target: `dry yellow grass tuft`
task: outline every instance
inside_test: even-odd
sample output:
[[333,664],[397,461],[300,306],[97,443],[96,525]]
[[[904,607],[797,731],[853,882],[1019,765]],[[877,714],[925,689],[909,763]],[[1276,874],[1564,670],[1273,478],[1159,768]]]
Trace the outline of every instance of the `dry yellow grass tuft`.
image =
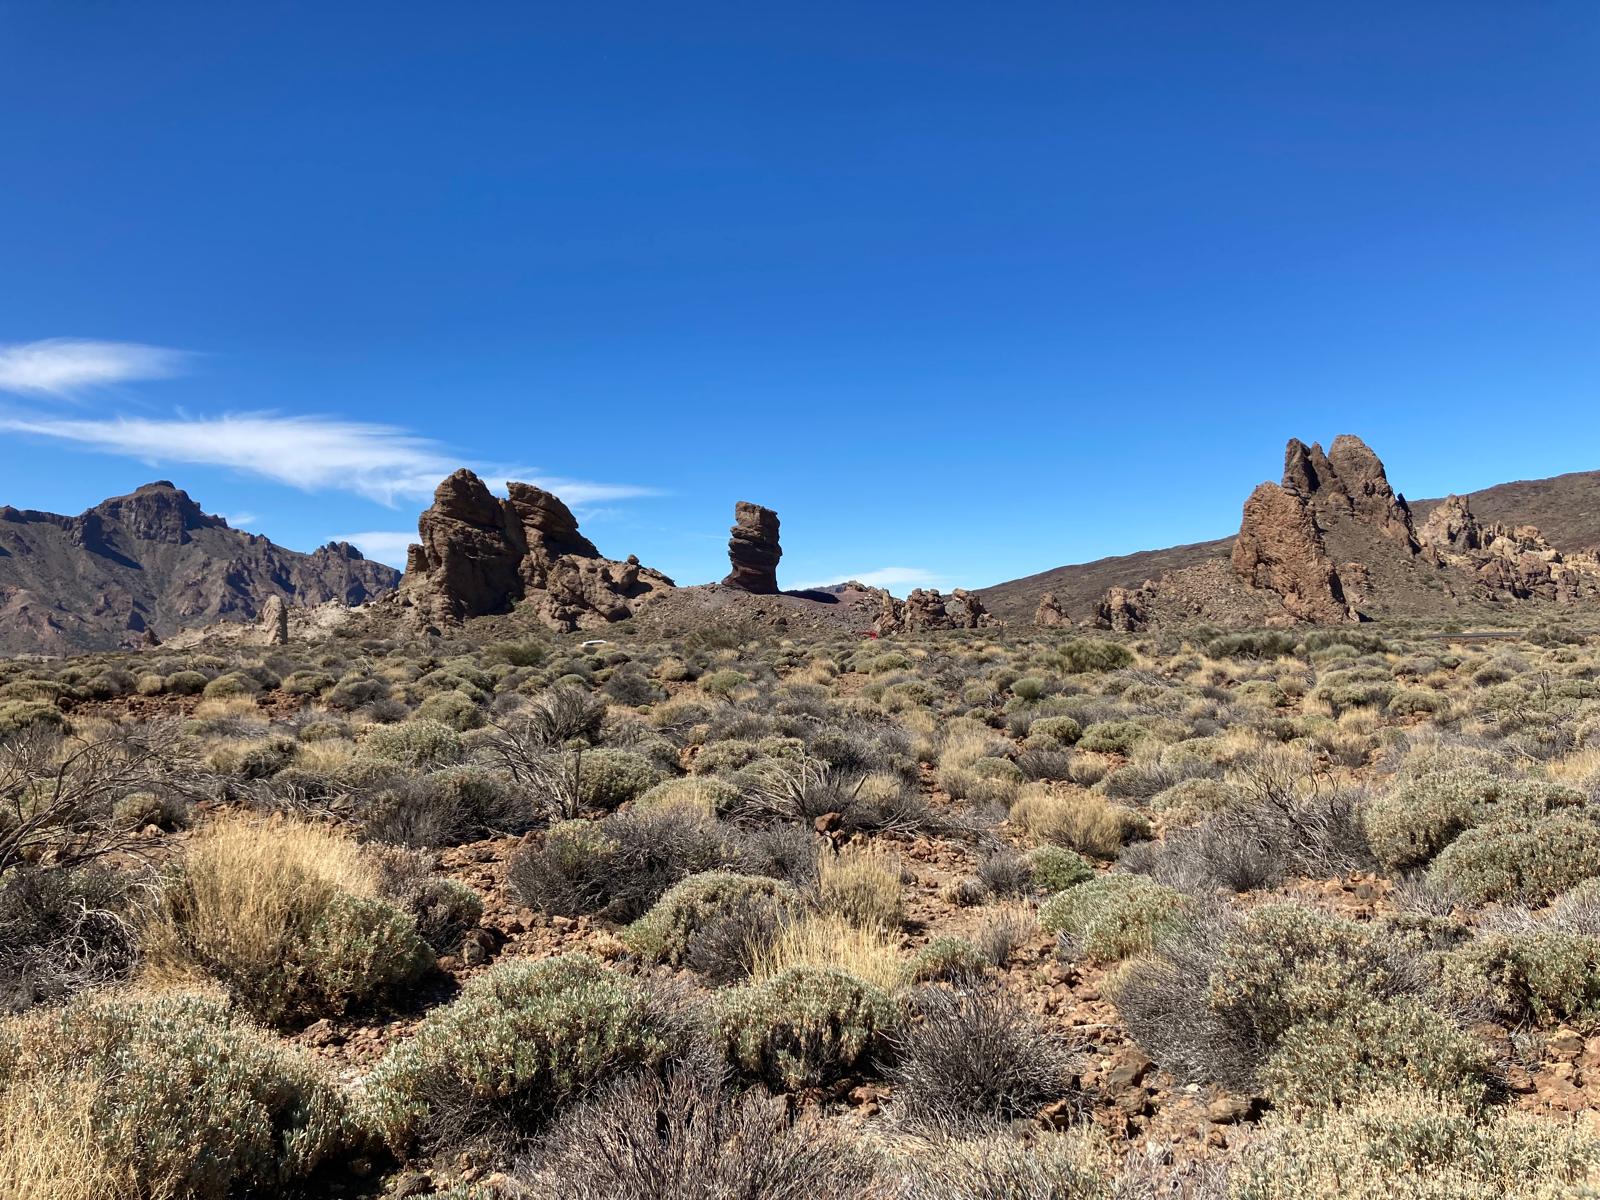
[[290,956],[288,949],[338,893],[373,899],[380,893],[380,877],[373,861],[357,843],[325,827],[297,821],[260,822],[238,817],[221,817],[201,829],[188,844],[181,878],[170,885],[160,912],[146,933],[145,972],[154,981],[192,981],[209,975],[201,964],[220,961],[235,964],[240,974],[271,974]]
[[862,927],[836,914],[823,913],[807,915],[785,926],[775,941],[754,955],[752,978],[759,983],[774,978],[792,968],[801,966],[839,969],[887,991],[894,991],[907,981],[908,965],[882,927]]
[[1141,827],[1141,819],[1130,810],[1087,791],[1055,792],[1044,784],[1032,784],[1024,788],[1010,810],[1010,820],[1022,828],[1037,842],[1060,845],[1101,858],[1112,858]]
[[177,1200],[170,1186],[151,1193],[139,1190],[129,1164],[114,1162],[94,1137],[94,1112],[100,1088],[93,1080],[66,1081],[33,1077],[0,1090],[0,1197],[47,1197],[51,1200]]
[[818,889],[822,909],[860,926],[892,930],[898,928],[902,915],[902,868],[898,858],[874,845],[850,845],[837,855],[825,852],[820,860]]

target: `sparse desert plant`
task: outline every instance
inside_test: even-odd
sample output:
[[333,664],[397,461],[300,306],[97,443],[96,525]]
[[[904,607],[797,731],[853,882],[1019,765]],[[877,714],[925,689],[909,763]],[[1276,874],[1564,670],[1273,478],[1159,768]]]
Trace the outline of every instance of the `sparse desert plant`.
[[142,873],[92,863],[77,868],[54,870],[25,868],[9,873],[0,884],[0,1014],[19,1011],[38,1004],[61,1001],[88,987],[124,979],[135,969],[139,951],[136,921],[151,889]]
[[460,760],[463,748],[460,734],[448,725],[433,720],[415,719],[397,725],[379,726],[369,729],[361,744],[363,752],[371,756],[415,769],[449,765]]
[[1533,903],[1543,902],[1589,878],[1600,876],[1600,827],[1581,816],[1564,812],[1544,817],[1504,818],[1468,829],[1437,854],[1429,870],[1430,877],[1470,901],[1481,903],[1513,899]]
[[895,1040],[894,1066],[889,1074],[895,1085],[892,1114],[899,1122],[916,1129],[952,1132],[999,1127],[1019,1118],[1032,1117],[1046,1104],[1065,1099],[1084,1103],[1077,1088],[1078,1051],[1069,1041],[1042,1020],[1023,1008],[1000,987],[970,987],[959,990],[923,988],[914,1002],[920,1019]]
[[109,992],[80,998],[64,1007],[0,1024],[0,1194],[55,1200],[145,1200],[154,1196],[220,1200],[239,1195],[310,1195],[307,1186],[319,1166],[360,1149],[361,1138],[340,1091],[316,1068],[212,999]]
[[1043,845],[1029,852],[1027,858],[1031,867],[1031,880],[1034,885],[1052,894],[1092,878],[1095,873],[1091,864],[1075,851],[1054,845]]
[[973,1137],[932,1136],[907,1139],[898,1146],[891,1169],[900,1182],[895,1200],[1115,1200],[1111,1182],[1114,1156],[1105,1139],[1089,1131],[1075,1131],[1027,1141],[1009,1132]]
[[452,1003],[429,1014],[413,1036],[394,1047],[367,1078],[367,1111],[375,1127],[398,1154],[415,1147],[453,1147],[492,1138],[514,1142],[540,1130],[558,1112],[608,1081],[634,1071],[662,1069],[687,1049],[688,1025],[671,998],[584,955],[568,954],[540,961],[504,961],[470,982]]
[[739,1196],[755,1200],[860,1200],[878,1176],[875,1156],[817,1118],[794,1121],[781,1104],[751,1092],[737,1093],[712,1071],[701,1068],[670,1072],[664,1080],[652,1074],[625,1079],[561,1121],[516,1171],[520,1183],[534,1194],[554,1200],[718,1200]]
[[713,1016],[716,1041],[736,1069],[778,1087],[796,1088],[826,1084],[873,1058],[896,1027],[900,1016],[894,1002],[880,989],[837,968],[794,967],[772,978],[718,994]]

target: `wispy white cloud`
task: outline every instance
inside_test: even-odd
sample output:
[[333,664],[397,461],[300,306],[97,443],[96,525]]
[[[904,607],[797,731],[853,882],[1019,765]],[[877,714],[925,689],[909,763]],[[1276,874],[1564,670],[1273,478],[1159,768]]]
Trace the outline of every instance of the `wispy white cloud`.
[[348,542],[354,545],[368,558],[404,569],[408,545],[417,541],[416,531],[369,531],[333,535],[329,540]]
[[824,580],[793,585],[795,590],[803,590],[825,587],[851,580],[857,581],[867,585],[894,590],[902,588],[933,587],[940,586],[946,581],[945,577],[923,568],[890,566],[864,571],[841,573]]
[[239,512],[230,514],[223,514],[224,518],[233,528],[244,528],[255,523],[260,519],[258,514],[251,512]]
[[68,338],[54,338],[26,343],[0,344],[0,390],[23,394],[68,399],[95,388],[125,382],[167,378],[181,373],[192,356],[185,352],[143,344]]
[[0,430],[67,441],[98,451],[137,458],[150,464],[179,463],[221,466],[309,491],[344,490],[393,506],[398,500],[425,500],[444,476],[466,464],[495,484],[504,479],[521,479],[553,491],[573,506],[659,494],[649,487],[541,476],[536,470],[467,463],[440,444],[398,427],[319,416],[295,416],[266,412],[204,417],[149,418],[122,416],[99,418],[56,418],[44,416],[0,416]]

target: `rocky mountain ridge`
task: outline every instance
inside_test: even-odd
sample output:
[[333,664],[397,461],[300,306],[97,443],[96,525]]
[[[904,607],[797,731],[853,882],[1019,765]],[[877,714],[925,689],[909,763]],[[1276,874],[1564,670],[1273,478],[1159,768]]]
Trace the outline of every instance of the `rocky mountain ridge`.
[[398,585],[398,571],[366,559],[348,543],[330,543],[308,554],[285,549],[262,536],[231,528],[225,519],[209,514],[170,481],[156,481],[72,516],[0,506],[0,653],[66,653],[130,647],[164,638],[186,628],[221,622],[256,623],[271,597],[296,608],[336,601],[348,605],[365,603]]

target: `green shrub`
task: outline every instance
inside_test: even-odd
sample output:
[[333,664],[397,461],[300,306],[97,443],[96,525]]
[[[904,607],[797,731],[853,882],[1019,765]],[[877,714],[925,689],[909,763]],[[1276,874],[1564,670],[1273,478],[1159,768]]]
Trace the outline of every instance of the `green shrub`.
[[66,729],[67,719],[53,704],[41,701],[12,700],[0,703],[0,737],[18,734],[31,729],[43,728]]
[[1465,831],[1436,856],[1429,872],[1430,878],[1476,904],[1513,899],[1533,903],[1543,902],[1587,879],[1600,874],[1600,827],[1577,814],[1559,813],[1551,816],[1503,818]]
[[1188,897],[1145,876],[1129,874],[1105,874],[1072,887],[1046,901],[1039,910],[1040,925],[1047,931],[1066,937],[1090,961],[1109,962],[1150,947],[1160,936],[1178,927],[1192,905]]
[[684,1033],[680,1018],[638,981],[614,971],[585,955],[568,954],[540,961],[504,961],[468,983],[454,1002],[429,1014],[412,1036],[391,1049],[367,1080],[368,1111],[377,1130],[398,1154],[416,1147],[450,1146],[487,1138],[513,1139],[540,1130],[557,1112],[611,1078],[634,1070],[659,1068],[682,1048]]
[[611,810],[644,794],[661,780],[661,773],[653,762],[643,755],[628,750],[601,748],[584,753],[581,760],[580,795],[584,804],[591,808]]
[[1059,846],[1047,845],[1034,848],[1026,857],[1031,868],[1033,885],[1051,893],[1060,892],[1093,878],[1096,874],[1091,864],[1075,851]]
[[419,705],[415,714],[415,719],[437,722],[459,732],[480,728],[486,723],[481,706],[462,691],[442,691],[430,696]]
[[986,973],[990,963],[973,943],[963,938],[948,936],[933,939],[913,957],[910,970],[910,978],[916,982],[960,982],[982,978]]
[[317,696],[332,688],[336,682],[332,676],[323,672],[312,670],[296,670],[283,679],[280,690],[289,695],[298,696]]
[[1094,723],[1084,729],[1078,744],[1080,749],[1105,753],[1128,754],[1141,741],[1149,736],[1149,730],[1132,720],[1112,720]]
[[167,693],[175,695],[192,695],[201,693],[209,681],[205,675],[198,671],[190,670],[182,670],[168,675],[164,681],[164,689]]
[[463,751],[462,736],[454,729],[437,721],[415,719],[396,725],[374,727],[368,730],[361,744],[363,752],[370,756],[414,768],[423,768],[449,764],[458,761]]
[[203,695],[208,699],[225,699],[256,695],[261,691],[261,687],[255,679],[241,671],[234,671],[217,677],[206,684],[203,689]]
[[796,898],[792,888],[772,878],[718,871],[695,874],[673,885],[647,913],[624,929],[622,938],[629,948],[651,960],[680,965],[699,931],[769,900],[785,902]]
[[1484,1103],[1493,1067],[1493,1055],[1487,1046],[1423,1003],[1411,998],[1387,1002],[1371,1001],[1344,1007],[1330,1017],[1308,1021],[1287,1029],[1261,1071],[1261,1090],[1281,1108],[1327,1108],[1355,1101],[1381,1088],[1411,1087],[1477,1107]]
[[[312,1064],[231,1013],[225,1004],[192,996],[107,993],[85,997],[42,1015],[0,1026],[0,1108],[40,1123],[35,1131],[59,1155],[51,1160],[61,1172],[60,1193],[47,1184],[48,1195],[87,1195],[97,1179],[106,1195],[226,1200],[242,1195],[298,1195],[320,1165],[359,1153],[361,1143],[339,1090]],[[0,1177],[16,1177],[9,1155],[42,1151],[44,1146],[9,1145],[0,1131]]]
[[1229,1200],[1550,1200],[1587,1194],[1583,1185],[1600,1161],[1600,1141],[1575,1124],[1514,1112],[1479,1113],[1465,1106],[1415,1091],[1383,1091],[1337,1111],[1273,1115],[1264,1122],[1229,1179]]
[[1221,955],[1208,980],[1207,1004],[1212,1010],[1226,1015],[1234,1027],[1248,1030],[1249,1042],[1270,1049],[1292,1026],[1334,1016],[1348,1006],[1396,992],[1402,982],[1389,950],[1372,928],[1295,903],[1271,903],[1250,911],[1224,941]]
[[1542,816],[1584,803],[1583,793],[1544,781],[1496,774],[1481,766],[1471,765],[1422,773],[1406,770],[1388,792],[1367,802],[1361,815],[1373,851],[1387,868],[1398,870],[1426,864],[1467,829],[1494,818]]
[[718,995],[714,1016],[715,1033],[729,1061],[742,1071],[775,1086],[794,1088],[827,1084],[871,1057],[898,1022],[898,1009],[887,994],[841,970],[830,968],[795,967],[767,981],[729,990]]
[[1070,717],[1062,716],[1037,717],[1029,725],[1029,736],[1043,738],[1060,745],[1067,746],[1076,744],[1081,738],[1083,731],[1079,722]]
[[1446,702],[1442,696],[1428,688],[1414,687],[1400,689],[1389,702],[1387,711],[1390,715],[1403,717],[1432,714],[1443,708]]
[[1056,653],[1056,658],[1064,670],[1074,673],[1103,672],[1122,669],[1131,665],[1135,659],[1132,652],[1124,645],[1099,639],[1075,638],[1063,644]]
[[709,673],[701,678],[700,685],[708,694],[726,699],[735,691],[749,683],[748,677],[737,671],[730,669],[724,669]]
[[1502,1020],[1514,1026],[1529,1023],[1546,1026],[1567,1022],[1593,1029],[1600,1020],[1600,938],[1546,929],[1523,934],[1489,933],[1443,955],[1440,964],[1441,989],[1449,997],[1464,1005],[1485,1004]]

